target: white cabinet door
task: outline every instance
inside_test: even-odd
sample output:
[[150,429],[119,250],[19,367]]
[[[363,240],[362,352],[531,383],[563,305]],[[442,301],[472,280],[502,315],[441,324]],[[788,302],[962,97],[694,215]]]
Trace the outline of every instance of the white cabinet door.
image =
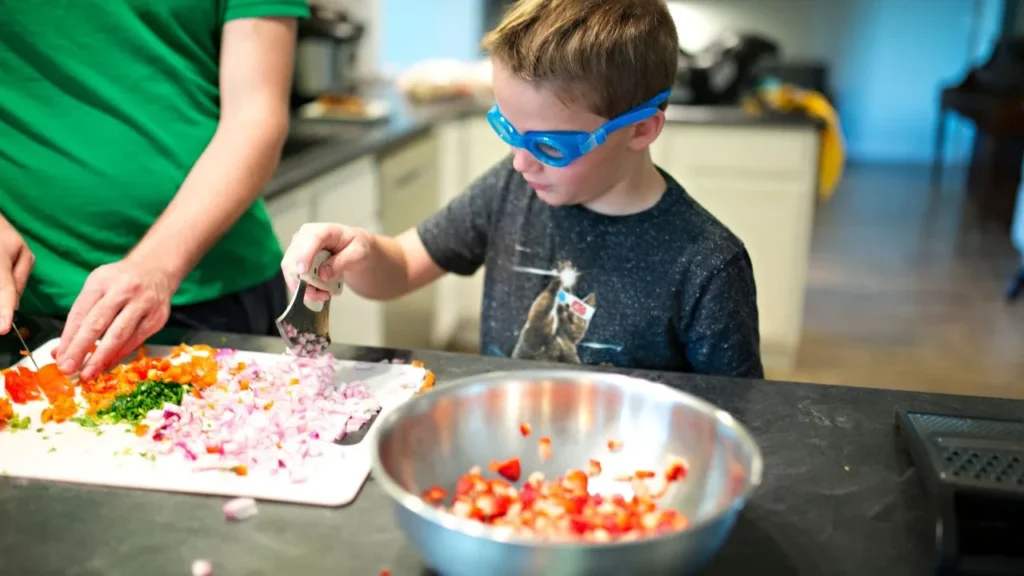
[[[376,232],[380,232],[379,213],[379,182],[376,164],[372,156],[365,156],[316,179],[313,206],[315,221],[339,223]],[[333,299],[331,305],[330,329],[332,341],[346,344],[372,346],[384,346],[383,307],[381,303],[365,299],[346,289],[343,294]]]
[[265,201],[275,234],[283,248],[287,248],[291,241],[293,236],[303,224],[312,221],[314,214],[312,189],[305,186],[286,191]]
[[[435,128],[438,144],[438,161],[439,205],[444,206],[464,191],[466,184],[466,164],[464,156],[467,149],[467,135],[464,121],[450,121]],[[467,280],[452,274],[446,274],[437,282],[435,312],[431,339],[435,347],[443,348],[453,342],[463,319],[463,285]]]
[[[439,209],[438,144],[435,134],[431,131],[410,141],[380,158],[381,204],[381,220],[384,235],[396,236],[414,227]],[[386,346],[401,348],[428,348],[434,345],[433,338],[438,285],[426,286],[397,300],[387,303],[384,315],[384,338]]]
[[467,147],[464,153],[467,160],[466,186],[483,174],[504,158],[510,154],[511,148],[501,140],[491,127],[486,118],[481,116],[468,118],[464,121],[467,133]]
[[[465,120],[467,147],[465,153],[467,161],[466,182],[467,187],[510,153],[510,147],[497,136],[484,117],[475,117]],[[460,278],[461,290],[460,298],[463,303],[463,317],[473,333],[471,339],[475,342],[478,338],[478,329],[482,306],[485,270],[481,268],[475,275],[468,279]]]
[[687,192],[742,240],[751,256],[758,296],[762,353],[766,367],[788,368],[793,363],[801,335],[817,176],[818,133],[810,128],[668,124],[652,153],[654,160],[681,183]]

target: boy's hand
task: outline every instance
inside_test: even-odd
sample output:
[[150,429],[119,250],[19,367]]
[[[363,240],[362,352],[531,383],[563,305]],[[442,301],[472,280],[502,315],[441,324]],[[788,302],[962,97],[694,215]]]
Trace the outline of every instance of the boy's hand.
[[[351,270],[364,262],[370,253],[374,239],[373,235],[363,229],[353,228],[338,224],[304,224],[294,236],[284,256],[281,268],[290,292],[296,291],[299,276],[309,270],[317,253],[324,249],[333,255],[321,264],[318,270],[320,279],[326,282],[337,280],[342,278],[346,270]],[[331,298],[331,293],[308,284],[305,298],[311,301],[325,301]]]

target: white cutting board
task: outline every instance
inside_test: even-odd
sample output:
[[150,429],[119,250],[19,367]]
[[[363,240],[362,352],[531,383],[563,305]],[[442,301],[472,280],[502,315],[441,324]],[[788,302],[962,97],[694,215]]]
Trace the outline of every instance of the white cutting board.
[[[0,475],[33,479],[151,490],[251,498],[324,506],[340,506],[353,501],[369,474],[371,465],[370,434],[375,434],[375,425],[357,445],[344,446],[324,441],[324,456],[306,462],[308,480],[293,484],[286,474],[238,476],[224,471],[193,471],[192,465],[178,453],[146,459],[139,453],[148,450],[151,441],[136,436],[127,425],[102,426],[102,434],[72,422],[40,424],[42,411],[49,404],[44,400],[21,405],[13,404],[16,415],[32,417],[28,430],[0,430]],[[364,381],[382,407],[378,418],[410,399],[421,386],[426,370],[409,365],[360,363],[340,360],[335,382]],[[238,350],[231,361],[271,362],[276,355]],[[32,357],[40,366],[53,362],[50,353],[59,340],[54,339],[33,352]],[[171,348],[147,347],[149,356],[167,356]],[[31,366],[28,357],[18,364]]]

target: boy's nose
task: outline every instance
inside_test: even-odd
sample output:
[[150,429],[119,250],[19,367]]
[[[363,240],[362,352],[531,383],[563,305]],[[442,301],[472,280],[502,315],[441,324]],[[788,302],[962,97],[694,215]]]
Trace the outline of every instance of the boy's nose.
[[542,165],[530,152],[525,149],[519,148],[513,148],[513,168],[522,174],[536,173],[541,169]]

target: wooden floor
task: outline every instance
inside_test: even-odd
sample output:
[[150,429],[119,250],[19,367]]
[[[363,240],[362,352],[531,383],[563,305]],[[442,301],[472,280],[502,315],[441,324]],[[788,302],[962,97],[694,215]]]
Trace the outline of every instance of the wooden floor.
[[1024,398],[1024,301],[1012,306],[1002,300],[1007,281],[1021,263],[1007,232],[982,225],[963,195],[961,178],[951,174],[943,191],[931,194],[925,168],[851,166],[834,198],[818,208],[810,263],[803,338],[794,372],[768,374],[774,379],[1014,398]]

